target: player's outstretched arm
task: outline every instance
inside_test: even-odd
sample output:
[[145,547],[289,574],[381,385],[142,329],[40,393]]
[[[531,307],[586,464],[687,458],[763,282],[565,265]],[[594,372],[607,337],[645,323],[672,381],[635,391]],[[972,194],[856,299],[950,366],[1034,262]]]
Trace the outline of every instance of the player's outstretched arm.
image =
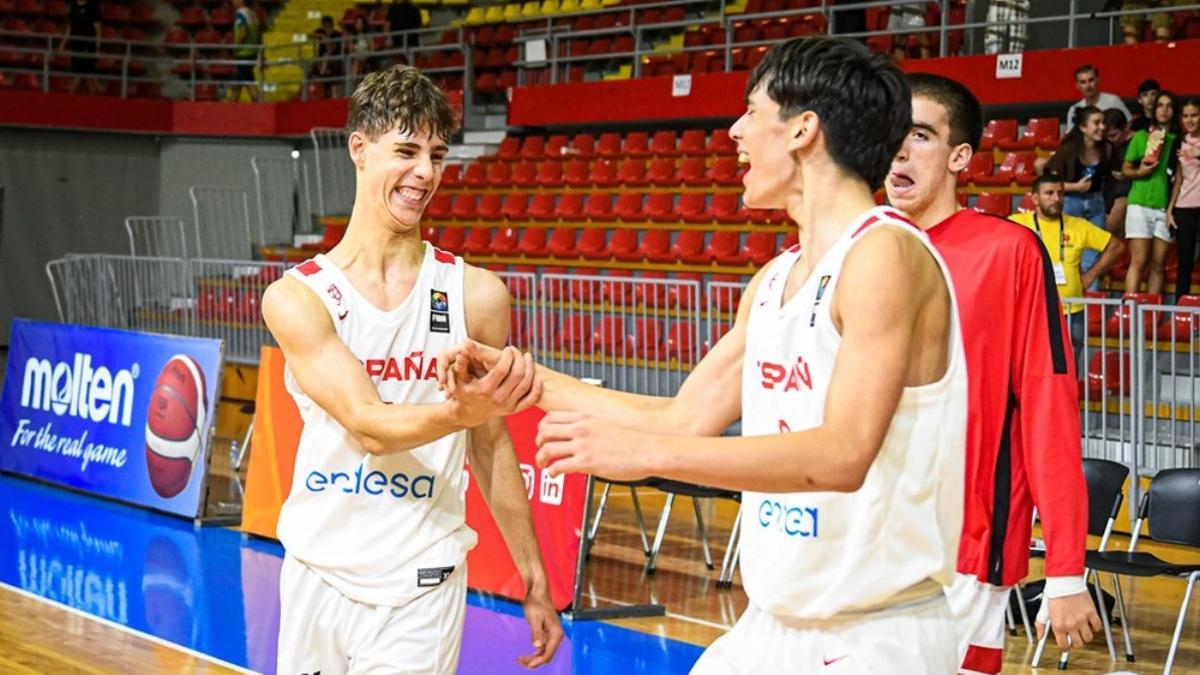
[[[563,632],[551,600],[546,576],[532,522],[526,491],[510,436],[502,418],[493,418],[471,429],[468,447],[468,458],[476,483],[498,526],[525,585],[524,611],[530,627],[534,653],[518,658],[520,664],[532,668],[550,662],[563,638]],[[468,266],[465,288],[468,335],[485,345],[500,347],[506,343],[509,325],[510,301],[507,289],[496,276],[486,271]],[[449,375],[454,380],[454,370]]]
[[363,366],[338,337],[327,311],[319,299],[300,282],[286,275],[265,290],[262,306],[264,320],[284,353],[288,366],[300,387],[317,405],[334,417],[370,454],[381,455],[407,451],[426,444],[450,433],[475,426],[488,418],[509,413],[527,395],[532,384],[532,372],[514,351],[500,361],[492,379],[476,382],[474,391],[491,388],[498,398],[474,396],[467,402],[459,400],[435,404],[391,404],[383,402]]
[[[537,378],[543,385],[539,406],[548,411],[585,411],[599,419],[608,420],[634,430],[679,435],[708,436],[719,435],[741,416],[741,374],[749,307],[758,285],[757,275],[743,295],[734,326],[710,351],[692,371],[674,397],[645,396],[596,387],[541,365],[537,366]],[[501,352],[496,348],[470,341],[438,356],[439,377],[446,384],[452,364],[457,364],[460,374],[469,370],[480,376],[496,364]]]
[[949,304],[948,290],[933,259],[916,238],[888,227],[866,234],[848,255],[834,298],[834,314],[841,320],[842,343],[831,381],[823,426],[800,432],[737,438],[682,438],[630,430],[586,413],[550,413],[539,428],[539,463],[555,474],[570,472],[589,473],[615,479],[633,479],[652,475],[730,489],[772,492],[825,491],[855,491],[861,486],[890,426],[909,373],[912,347],[921,340],[946,340],[946,336],[918,335],[918,319],[924,307],[934,301]]

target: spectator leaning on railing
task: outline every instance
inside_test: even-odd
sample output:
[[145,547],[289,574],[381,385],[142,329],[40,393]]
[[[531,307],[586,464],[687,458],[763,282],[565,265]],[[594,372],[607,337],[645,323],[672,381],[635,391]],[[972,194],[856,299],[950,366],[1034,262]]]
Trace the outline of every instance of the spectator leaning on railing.
[[1169,92],[1161,92],[1157,100],[1155,125],[1148,130],[1136,132],[1131,139],[1125,157],[1123,172],[1132,182],[1129,194],[1125,228],[1130,247],[1131,258],[1125,286],[1127,292],[1138,291],[1148,261],[1150,266],[1147,289],[1151,293],[1162,293],[1164,286],[1165,262],[1171,237],[1167,224],[1166,215],[1170,189],[1170,172],[1176,155],[1175,146],[1177,139],[1175,128],[1176,97]]
[[96,94],[101,92],[100,82],[94,77],[96,69],[96,54],[99,50],[99,42],[102,29],[99,7],[96,0],[76,0],[69,5],[67,31],[60,44],[60,51],[66,51],[69,45],[71,69],[75,76],[69,84],[68,93],[75,93],[82,79],[86,78],[87,93]]
[[1181,123],[1182,129],[1178,143],[1178,165],[1167,213],[1167,220],[1177,239],[1178,273],[1176,285],[1176,297],[1190,293],[1190,283],[1196,255],[1197,232],[1200,228],[1200,99],[1190,98],[1183,102],[1181,110]]

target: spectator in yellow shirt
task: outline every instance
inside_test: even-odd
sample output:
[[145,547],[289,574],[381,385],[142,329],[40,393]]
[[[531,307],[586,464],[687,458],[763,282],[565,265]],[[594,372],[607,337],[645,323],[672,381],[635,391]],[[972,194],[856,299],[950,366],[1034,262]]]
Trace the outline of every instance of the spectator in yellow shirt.
[[[1125,248],[1124,242],[1082,218],[1063,214],[1065,185],[1062,176],[1046,172],[1034,182],[1032,195],[1036,206],[1035,211],[1014,215],[1011,220],[1038,232],[1048,252],[1060,298],[1082,297],[1085,289],[1122,258]],[[1068,318],[1071,337],[1077,358],[1081,351],[1086,332],[1085,305],[1063,301],[1063,309]],[[1100,256],[1088,270],[1081,270],[1084,250],[1100,251]]]

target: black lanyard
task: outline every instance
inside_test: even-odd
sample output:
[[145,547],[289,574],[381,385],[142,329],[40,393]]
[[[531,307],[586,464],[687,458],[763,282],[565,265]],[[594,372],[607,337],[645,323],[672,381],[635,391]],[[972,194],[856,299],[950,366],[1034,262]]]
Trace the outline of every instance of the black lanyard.
[[[1059,264],[1065,264],[1065,220],[1060,214],[1059,245]],[[1038,218],[1037,211],[1034,209],[1033,216],[1034,225],[1040,237],[1042,232]]]

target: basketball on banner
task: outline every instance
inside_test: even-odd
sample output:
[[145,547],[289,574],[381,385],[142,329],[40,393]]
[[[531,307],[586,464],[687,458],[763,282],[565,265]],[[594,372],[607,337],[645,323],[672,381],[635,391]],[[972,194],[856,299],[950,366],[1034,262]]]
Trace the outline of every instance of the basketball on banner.
[[172,497],[180,493],[190,480],[195,462],[201,448],[206,419],[205,392],[205,374],[196,360],[184,353],[172,357],[162,369],[157,379],[147,414],[146,439],[146,460],[149,479],[156,492],[163,497]]

